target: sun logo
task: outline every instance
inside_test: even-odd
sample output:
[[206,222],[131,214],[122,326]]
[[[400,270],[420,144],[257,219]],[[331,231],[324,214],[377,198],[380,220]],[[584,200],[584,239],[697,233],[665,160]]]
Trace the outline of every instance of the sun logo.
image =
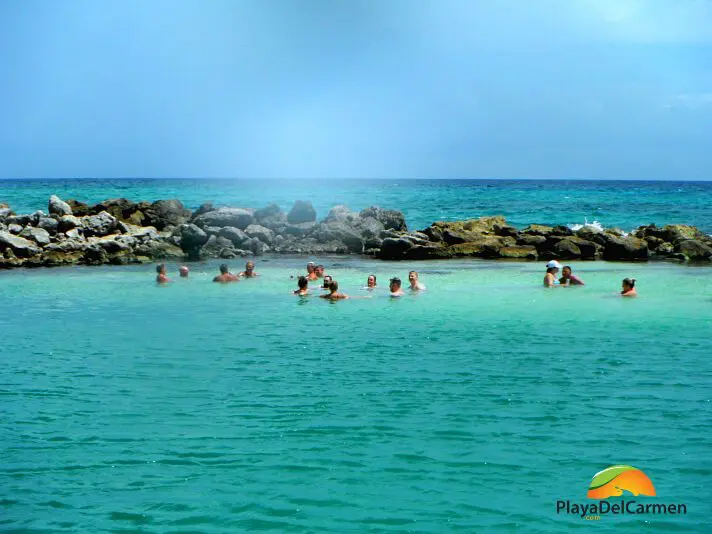
[[600,500],[612,497],[622,496],[625,490],[635,496],[641,495],[652,496],[656,496],[656,492],[653,484],[649,477],[639,469],[628,465],[613,465],[595,474],[589,486],[587,494],[587,498]]

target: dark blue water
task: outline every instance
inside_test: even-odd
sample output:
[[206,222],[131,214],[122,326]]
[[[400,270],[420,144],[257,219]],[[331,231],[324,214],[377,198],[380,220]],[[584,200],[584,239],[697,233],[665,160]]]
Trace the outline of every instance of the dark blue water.
[[334,204],[345,204],[356,210],[374,204],[403,211],[411,228],[422,228],[437,220],[454,220],[490,215],[504,215],[513,224],[520,227],[532,223],[561,224],[569,225],[597,221],[607,227],[615,226],[627,230],[645,224],[687,223],[712,234],[712,182],[571,181],[489,180],[324,180],[285,181],[265,180],[200,180],[170,179],[81,180],[59,179],[55,180],[0,180],[0,202],[7,202],[18,211],[45,209],[50,194],[91,202],[117,197],[150,201],[166,198],[177,198],[193,209],[208,200],[223,206],[260,207],[274,201],[287,210],[296,199],[311,200],[322,218]]

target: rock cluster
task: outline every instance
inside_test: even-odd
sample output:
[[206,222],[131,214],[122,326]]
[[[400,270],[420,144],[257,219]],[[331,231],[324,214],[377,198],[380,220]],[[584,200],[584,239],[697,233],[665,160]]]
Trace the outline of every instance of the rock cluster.
[[297,201],[287,214],[274,204],[261,209],[222,207],[205,204],[192,212],[177,200],[160,200],[152,203],[113,198],[92,206],[73,200],[65,201],[53,195],[48,202],[48,213],[16,214],[6,204],[0,204],[0,268],[67,265],[72,264],[124,264],[169,259],[231,258],[269,253],[284,254],[365,254],[388,260],[417,260],[462,257],[530,259],[637,260],[660,259],[712,261],[712,238],[687,225],[644,226],[627,235],[622,230],[585,227],[576,231],[564,226],[531,225],[521,230],[507,224],[504,218],[498,216],[454,222],[436,222],[422,231],[408,231],[403,213],[373,206],[356,213],[345,206],[334,206],[323,220],[317,221],[316,212],[310,202]]
[[401,212],[372,207],[355,213],[344,206],[335,206],[323,221],[317,223],[315,210],[309,202],[297,201],[287,214],[274,204],[261,209],[220,207],[204,204],[193,213],[177,200],[160,200],[156,202],[134,202],[121,198],[90,205],[73,200],[64,201],[53,195],[49,201],[47,214],[41,211],[26,215],[17,215],[6,205],[0,205],[0,267],[116,264],[136,263],[164,259],[232,258],[249,255],[260,255],[268,252],[288,254],[350,253],[375,255],[379,251],[383,238],[408,231]]
[[618,260],[629,261],[659,259],[668,259],[686,261],[712,261],[712,238],[694,227],[685,225],[669,225],[659,228],[654,225],[640,227],[630,234],[616,228],[601,230],[587,225],[575,231],[565,226],[546,226],[533,224],[521,230],[507,224],[503,217],[495,216],[456,222],[436,222],[420,232],[404,232],[400,235],[384,239],[377,257],[388,260],[416,260],[470,256],[484,258],[508,258],[534,260],[560,259],[565,260]]

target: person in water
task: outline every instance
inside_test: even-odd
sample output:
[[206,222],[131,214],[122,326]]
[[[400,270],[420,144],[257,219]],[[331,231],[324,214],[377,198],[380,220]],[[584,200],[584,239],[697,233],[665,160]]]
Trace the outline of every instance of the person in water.
[[315,272],[317,276],[317,278],[321,279],[324,278],[325,274],[324,276],[325,269],[324,266],[320,264],[315,267]]
[[165,264],[161,264],[156,267],[156,270],[157,274],[156,281],[159,284],[163,284],[171,281],[167,276]]
[[323,280],[323,284],[321,287],[321,289],[329,289],[330,285],[330,284],[332,281],[332,276],[330,275],[324,275]]
[[306,276],[307,280],[312,281],[319,279],[315,271],[316,267],[315,263],[313,262],[309,262],[306,267],[307,271],[307,275]]
[[189,268],[186,266],[181,266],[179,269],[179,276],[182,278],[187,278],[189,275]]
[[246,262],[245,270],[237,275],[240,277],[250,278],[260,276],[254,270],[254,262],[250,261]]
[[308,279],[304,276],[299,276],[297,281],[298,289],[294,291],[294,295],[300,296],[304,296],[308,295]]
[[560,262],[553,260],[546,264],[546,273],[543,282],[545,287],[553,287],[559,285],[559,281],[556,275],[561,268]]
[[320,295],[319,297],[331,300],[335,300],[346,299],[350,298],[349,296],[338,292],[338,281],[332,280],[329,286],[329,294]]
[[418,273],[415,271],[410,271],[408,277],[410,285],[410,289],[414,291],[420,291],[426,289],[424,285],[419,281],[418,277]]
[[213,282],[226,283],[235,282],[239,281],[239,277],[234,274],[229,272],[229,268],[227,264],[221,264],[219,268],[220,272],[218,276],[214,277]]
[[570,266],[564,266],[562,270],[562,275],[559,280],[560,284],[566,286],[581,285],[581,286],[585,285],[583,280],[572,274],[572,270]]
[[389,287],[391,297],[399,297],[405,294],[402,288],[402,283],[400,279],[395,277],[390,280]]
[[372,289],[377,287],[377,282],[376,275],[372,274],[368,276],[367,281],[367,288]]
[[622,281],[622,287],[621,296],[628,297],[636,297],[637,293],[635,287],[636,279],[626,278]]

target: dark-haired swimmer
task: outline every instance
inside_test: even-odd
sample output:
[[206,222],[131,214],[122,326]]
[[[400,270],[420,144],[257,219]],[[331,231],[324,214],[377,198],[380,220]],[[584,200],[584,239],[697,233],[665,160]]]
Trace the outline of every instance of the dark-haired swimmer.
[[367,281],[367,288],[372,289],[377,287],[377,282],[376,275],[372,274],[368,276]]
[[299,276],[297,281],[298,285],[298,289],[293,292],[294,295],[300,296],[304,296],[308,295],[308,279],[304,276]]
[[334,300],[346,299],[350,298],[349,296],[338,292],[338,282],[333,279],[329,286],[329,294],[320,295],[320,297],[325,299]]
[[561,285],[569,286],[578,285],[585,285],[583,280],[572,274],[572,270],[570,266],[564,266],[562,270],[562,275],[559,281]]
[[330,275],[324,275],[323,282],[323,286],[322,284],[321,289],[325,289],[328,290],[332,281],[332,276]]
[[622,281],[622,287],[621,296],[628,297],[637,297],[637,293],[635,287],[636,279],[626,278]]
[[167,283],[171,281],[167,276],[166,272],[166,268],[165,264],[161,264],[156,267],[157,276],[156,279],[156,283],[161,284]]
[[390,296],[393,297],[399,297],[405,294],[402,288],[402,283],[400,279],[395,277],[390,280],[389,286]]
[[239,281],[239,277],[234,274],[229,272],[229,268],[227,264],[221,264],[219,268],[221,274],[213,278],[213,282],[226,283],[235,282]]

